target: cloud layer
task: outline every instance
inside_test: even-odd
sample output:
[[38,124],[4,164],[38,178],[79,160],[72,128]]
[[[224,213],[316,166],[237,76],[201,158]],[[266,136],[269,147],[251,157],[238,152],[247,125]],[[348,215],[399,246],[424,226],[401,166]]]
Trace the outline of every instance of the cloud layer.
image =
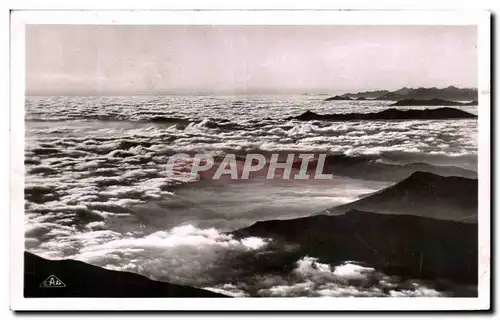
[[263,270],[253,273],[253,266],[243,264],[245,257],[274,257],[273,239],[255,238],[236,239],[220,230],[249,225],[258,220],[300,216],[354,200],[359,196],[385,187],[388,183],[338,177],[329,184],[251,184],[229,185],[198,181],[189,176],[189,162],[179,166],[176,178],[167,177],[166,165],[171,154],[182,152],[206,152],[214,154],[257,152],[322,152],[354,158],[367,157],[373,162],[457,164],[472,169],[477,163],[477,124],[476,120],[325,123],[318,122],[302,123],[278,120],[309,109],[321,113],[363,110],[368,112],[386,108],[385,103],[373,102],[334,105],[321,102],[321,97],[302,96],[285,98],[253,97],[241,102],[235,98],[179,97],[92,98],[62,97],[28,98],[26,102],[25,199],[25,243],[28,250],[48,258],[74,258],[108,268],[136,272],[155,279],[207,288],[237,296],[353,296],[440,295],[434,289],[418,282],[391,277],[369,267],[352,262],[334,266],[327,265],[312,257],[294,258],[292,270],[277,272]]

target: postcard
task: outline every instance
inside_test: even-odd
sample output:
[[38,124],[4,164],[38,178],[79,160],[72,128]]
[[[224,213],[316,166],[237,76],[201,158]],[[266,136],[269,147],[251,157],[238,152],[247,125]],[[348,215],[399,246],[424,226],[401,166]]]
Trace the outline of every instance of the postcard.
[[11,303],[13,310],[182,310],[186,311],[303,310],[488,310],[490,304],[490,12],[426,11],[133,11],[14,11],[12,12],[11,73],[11,249]]

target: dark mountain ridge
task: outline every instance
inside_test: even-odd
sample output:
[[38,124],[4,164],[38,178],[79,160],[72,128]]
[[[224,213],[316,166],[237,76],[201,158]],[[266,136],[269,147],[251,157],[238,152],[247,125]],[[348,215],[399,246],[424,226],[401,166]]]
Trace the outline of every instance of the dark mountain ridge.
[[339,101],[343,101],[347,100],[348,101],[353,100],[353,99],[349,97],[344,95],[345,96],[337,96],[339,95],[336,96],[327,98],[323,101],[334,101],[338,100]]
[[301,115],[287,118],[286,120],[294,120],[292,119],[303,121],[319,120],[332,121],[347,121],[370,120],[428,120],[451,119],[460,119],[477,118],[476,115],[454,108],[445,107],[441,108],[420,110],[416,109],[403,110],[392,108],[378,112],[370,113],[357,113],[335,114],[317,114],[311,111],[307,111]]

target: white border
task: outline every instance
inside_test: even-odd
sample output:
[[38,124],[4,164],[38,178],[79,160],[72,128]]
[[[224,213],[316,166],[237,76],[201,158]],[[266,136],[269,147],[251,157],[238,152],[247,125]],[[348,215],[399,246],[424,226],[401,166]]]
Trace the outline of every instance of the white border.
[[[285,311],[300,310],[487,310],[490,306],[490,12],[483,10],[462,11],[141,11],[16,11],[11,16],[11,168],[11,309],[16,310],[188,310],[281,310]],[[23,284],[24,219],[24,162],[25,41],[24,28],[25,24],[193,24],[246,25],[258,24],[275,25],[466,25],[478,25],[479,79],[479,139],[478,143],[479,211],[479,298],[473,298],[272,298],[236,298],[231,300],[216,298],[101,298],[97,299],[77,298],[61,298],[25,299],[22,294]]]

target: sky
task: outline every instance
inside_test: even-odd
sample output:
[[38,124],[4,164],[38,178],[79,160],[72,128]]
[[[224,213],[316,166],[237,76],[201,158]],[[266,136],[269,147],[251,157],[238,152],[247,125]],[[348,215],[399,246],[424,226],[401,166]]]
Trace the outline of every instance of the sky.
[[450,85],[461,87],[477,87],[477,28],[472,26],[251,26],[81,25],[26,25],[26,91],[28,95],[61,95],[196,94],[329,93],[382,89],[394,90],[403,87],[446,87]]

